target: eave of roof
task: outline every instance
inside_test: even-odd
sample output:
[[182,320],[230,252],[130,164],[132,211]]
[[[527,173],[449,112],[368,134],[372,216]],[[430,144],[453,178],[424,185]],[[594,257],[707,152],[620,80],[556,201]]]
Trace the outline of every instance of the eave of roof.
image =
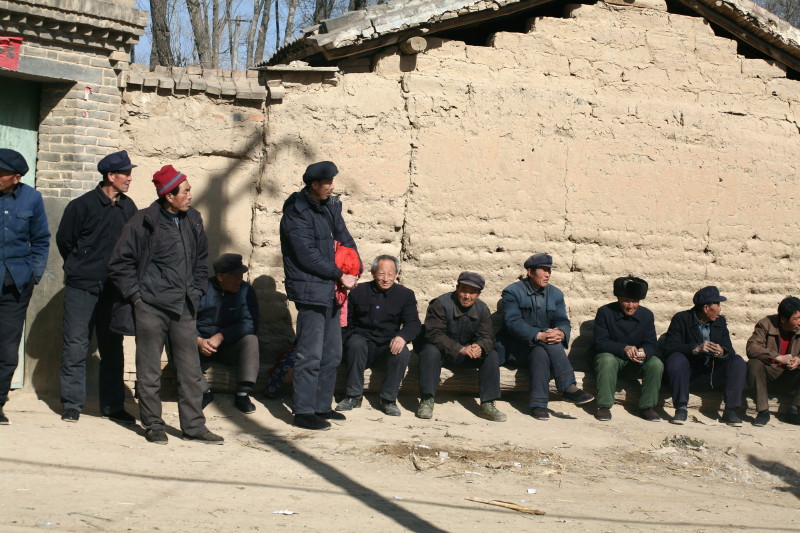
[[[419,35],[428,35],[509,15],[560,0],[394,0],[385,4],[373,6],[328,20],[305,30],[305,35],[279,50],[269,59],[252,67],[259,70],[267,66],[286,64],[296,60],[318,59],[313,63],[329,63],[348,57],[362,55],[384,47],[390,46]],[[677,0],[701,16],[777,61],[800,73],[800,30],[749,0]],[[609,3],[631,5],[635,0],[609,0]]]

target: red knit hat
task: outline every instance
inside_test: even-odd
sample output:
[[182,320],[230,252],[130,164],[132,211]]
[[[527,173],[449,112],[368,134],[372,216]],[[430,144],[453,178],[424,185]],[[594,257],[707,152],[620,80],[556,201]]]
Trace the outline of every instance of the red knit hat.
[[178,171],[172,165],[165,165],[153,175],[153,182],[157,190],[157,194],[159,197],[163,197],[188,178],[186,175]]

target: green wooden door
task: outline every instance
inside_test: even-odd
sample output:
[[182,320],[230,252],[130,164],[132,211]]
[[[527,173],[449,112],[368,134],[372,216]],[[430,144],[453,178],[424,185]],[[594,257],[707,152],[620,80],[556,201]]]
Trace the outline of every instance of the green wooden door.
[[[13,149],[21,153],[25,158],[30,168],[29,172],[24,176],[22,182],[35,187],[36,158],[38,147],[38,123],[41,87],[39,83],[0,75],[0,147]],[[19,352],[19,365],[12,381],[12,388],[19,388],[23,386],[24,366],[24,348],[26,335],[22,335]]]

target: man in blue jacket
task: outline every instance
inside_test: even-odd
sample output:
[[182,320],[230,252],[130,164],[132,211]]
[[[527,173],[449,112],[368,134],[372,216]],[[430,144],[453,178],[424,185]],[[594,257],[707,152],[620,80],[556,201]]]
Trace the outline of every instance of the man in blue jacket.
[[335,241],[356,250],[356,245],[343,220],[341,201],[334,194],[333,178],[339,173],[336,165],[328,160],[309,165],[303,176],[305,188],[290,195],[284,204],[280,228],[280,237],[287,295],[288,299],[295,302],[298,311],[296,327],[297,340],[296,359],[293,377],[294,395],[293,399],[294,425],[311,430],[325,430],[330,428],[330,420],[344,420],[345,416],[331,409],[336,377],[336,369],[341,360],[342,352],[340,309],[335,302],[335,289],[338,281],[345,290],[355,288],[357,276],[345,274],[335,264]]
[[664,355],[665,377],[671,391],[675,414],[671,422],[682,425],[687,419],[687,407],[690,389],[705,390],[724,388],[725,408],[722,419],[724,423],[736,427],[741,426],[742,422],[736,411],[741,406],[746,374],[746,363],[735,351],[732,345],[725,317],[721,315],[721,303],[727,300],[715,286],[707,286],[697,291],[693,298],[694,307],[674,315],[665,337]]
[[258,339],[256,335],[259,318],[258,302],[254,291],[250,285],[243,280],[243,274],[248,271],[248,267],[244,265],[240,254],[227,253],[220,256],[213,264],[215,275],[209,279],[208,291],[201,301],[197,317],[197,344],[202,363],[205,367],[209,361],[238,366],[237,387],[234,403],[239,410],[246,414],[253,413],[256,408],[249,396],[258,376],[260,363]]
[[653,312],[639,304],[647,295],[648,285],[644,279],[628,276],[615,279],[613,291],[618,300],[598,308],[594,324],[594,340],[597,353],[594,361],[597,377],[598,408],[595,417],[601,421],[610,421],[618,375],[631,379],[642,378],[642,392],[639,400],[640,414],[647,421],[660,421],[660,416],[653,409],[657,403],[663,371],[663,362],[656,356],[657,340]]
[[580,405],[593,401],[595,397],[577,387],[575,375],[565,350],[568,345],[570,326],[562,291],[549,283],[553,266],[552,258],[549,254],[539,253],[529,257],[523,265],[527,273],[527,277],[508,286],[502,291],[502,303],[504,327],[499,336],[500,343],[506,354],[506,362],[516,366],[527,365],[530,372],[530,400],[531,416],[538,420],[548,420],[549,381],[554,378],[557,390],[568,400]]
[[18,353],[26,313],[34,285],[42,279],[48,256],[50,234],[41,194],[31,187],[19,181],[30,170],[24,158],[19,152],[0,147],[0,227],[4,228],[0,248],[0,278],[2,285],[0,296],[0,425],[6,425],[10,423],[3,410],[18,361]]
[[132,179],[131,170],[137,166],[132,164],[126,151],[119,151],[102,158],[96,167],[103,178],[95,189],[71,201],[66,207],[56,235],[58,249],[64,261],[65,285],[63,328],[63,348],[60,378],[63,410],[62,421],[77,422],[86,398],[86,359],[92,333],[94,329],[100,356],[98,385],[101,414],[109,419],[126,424],[135,424],[135,418],[124,410],[125,390],[123,375],[124,365],[123,336],[110,330],[111,308],[121,298],[116,288],[108,278],[108,260],[125,224],[137,211],[136,205],[126,194]]

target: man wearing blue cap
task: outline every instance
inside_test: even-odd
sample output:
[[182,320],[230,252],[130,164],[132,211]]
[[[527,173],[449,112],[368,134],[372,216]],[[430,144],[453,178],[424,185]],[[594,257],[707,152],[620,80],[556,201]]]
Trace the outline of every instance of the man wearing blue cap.
[[294,425],[307,429],[326,430],[331,426],[329,420],[344,420],[346,416],[331,409],[336,379],[336,369],[342,359],[342,341],[340,321],[340,310],[334,297],[337,282],[345,289],[355,288],[357,276],[344,273],[335,263],[335,241],[355,250],[356,245],[345,224],[342,214],[342,204],[338,197],[332,195],[334,189],[333,180],[338,173],[336,165],[328,160],[309,165],[303,176],[305,187],[289,196],[283,206],[283,214],[280,224],[280,238],[287,296],[297,307],[297,339],[296,360],[293,378],[294,394],[293,399]]
[[111,304],[121,299],[108,274],[109,258],[125,224],[137,211],[136,205],[126,194],[132,179],[131,170],[137,166],[132,164],[126,151],[119,151],[106,156],[96,166],[103,178],[95,189],[71,201],[66,207],[56,235],[56,243],[63,259],[66,289],[64,303],[62,364],[60,373],[61,397],[63,408],[62,421],[77,422],[86,398],[86,359],[93,328],[95,332],[100,357],[99,370],[99,401],[102,416],[121,423],[134,424],[136,419],[124,410],[125,392],[123,377],[124,360],[121,335],[110,330]]
[[554,378],[557,390],[566,399],[578,405],[586,404],[594,400],[594,396],[578,388],[573,369],[565,350],[569,342],[570,326],[562,291],[549,283],[553,266],[552,257],[542,252],[529,257],[523,265],[527,273],[527,277],[508,286],[502,291],[502,303],[504,326],[498,337],[498,347],[505,355],[505,363],[516,366],[527,365],[530,373],[530,400],[531,416],[538,420],[548,420],[549,381]]
[[715,286],[707,286],[696,292],[693,298],[693,308],[674,314],[665,337],[664,355],[665,379],[671,390],[673,404],[676,410],[671,422],[675,424],[684,424],[687,419],[687,407],[690,389],[701,390],[724,388],[725,409],[721,421],[733,427],[741,426],[742,422],[736,411],[741,405],[746,375],[746,362],[735,351],[732,345],[725,317],[721,315],[720,303],[727,300]]
[[34,285],[39,282],[44,272],[48,255],[50,234],[41,194],[31,187],[19,181],[30,169],[21,154],[10,149],[0,147],[0,219],[3,230],[0,248],[0,278],[2,285],[0,296],[0,426],[11,423],[2,411],[7,400],[12,378],[18,363],[18,353],[26,313]]

